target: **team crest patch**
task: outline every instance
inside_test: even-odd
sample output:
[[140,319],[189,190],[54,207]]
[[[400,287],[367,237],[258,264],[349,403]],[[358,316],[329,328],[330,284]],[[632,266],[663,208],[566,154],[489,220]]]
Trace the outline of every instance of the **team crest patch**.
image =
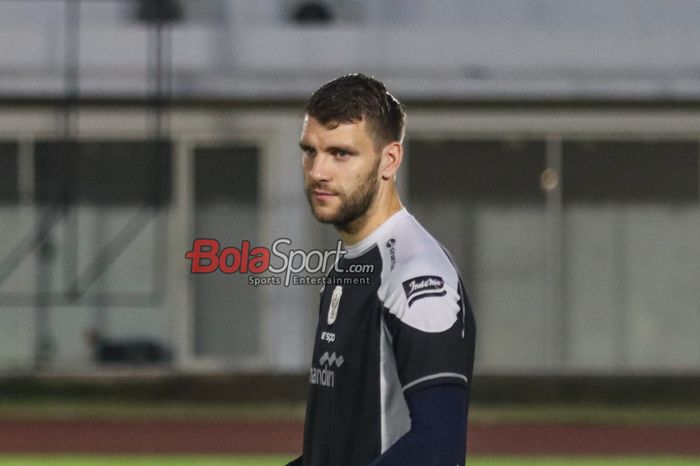
[[337,317],[340,299],[341,299],[343,288],[342,290],[342,286],[336,286],[332,294],[327,319],[328,324],[331,325],[334,323]]

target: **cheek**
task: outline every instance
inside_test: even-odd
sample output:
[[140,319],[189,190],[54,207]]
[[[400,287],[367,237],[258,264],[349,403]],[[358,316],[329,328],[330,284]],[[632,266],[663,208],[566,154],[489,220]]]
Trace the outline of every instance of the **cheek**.
[[309,158],[304,155],[302,155],[301,160],[301,165],[305,172],[307,172],[311,165],[310,160]]
[[303,178],[306,182],[307,181],[311,179],[311,171],[313,168],[313,162],[307,158],[305,156],[302,160],[302,172]]
[[358,182],[365,183],[372,182],[378,175],[380,166],[376,165],[371,165],[373,166],[366,167],[357,177]]

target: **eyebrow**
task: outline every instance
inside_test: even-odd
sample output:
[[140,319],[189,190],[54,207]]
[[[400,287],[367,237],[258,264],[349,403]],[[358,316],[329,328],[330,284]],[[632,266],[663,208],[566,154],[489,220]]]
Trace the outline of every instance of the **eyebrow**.
[[342,151],[347,153],[351,155],[355,155],[358,154],[358,150],[350,146],[344,146],[340,145],[342,146],[331,146],[327,148],[328,152],[335,152]]
[[[347,153],[350,155],[355,155],[359,153],[357,149],[350,146],[336,145],[327,148],[327,152],[335,152],[342,151]],[[316,148],[303,142],[299,142],[299,146],[303,151],[314,150]]]

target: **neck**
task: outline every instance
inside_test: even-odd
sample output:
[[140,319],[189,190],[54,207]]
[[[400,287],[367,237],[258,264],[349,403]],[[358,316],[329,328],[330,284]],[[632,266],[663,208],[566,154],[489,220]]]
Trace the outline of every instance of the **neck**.
[[347,245],[354,245],[368,236],[394,214],[403,208],[396,189],[392,189],[382,200],[379,196],[365,214],[348,225],[336,228],[343,243]]

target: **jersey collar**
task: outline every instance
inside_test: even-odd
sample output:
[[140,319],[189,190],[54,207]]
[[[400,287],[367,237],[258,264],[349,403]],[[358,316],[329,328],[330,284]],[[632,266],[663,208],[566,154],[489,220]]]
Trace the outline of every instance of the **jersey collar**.
[[382,224],[366,237],[364,239],[353,245],[344,246],[347,252],[344,257],[350,259],[360,256],[378,242],[381,237],[388,232],[397,224],[404,219],[411,217],[405,207],[386,219]]

